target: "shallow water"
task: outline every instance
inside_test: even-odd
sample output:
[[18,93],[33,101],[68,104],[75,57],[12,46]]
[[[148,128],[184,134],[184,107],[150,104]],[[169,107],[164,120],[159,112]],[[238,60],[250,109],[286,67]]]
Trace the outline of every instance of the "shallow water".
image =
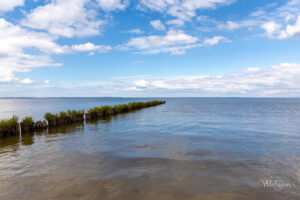
[[[208,98],[165,98],[166,104],[116,116],[108,119],[59,127],[36,133],[0,140],[0,199],[135,199],[230,199],[271,199],[300,199],[300,99]],[[112,105],[134,101],[145,101],[149,99],[105,98],[52,98],[48,99],[0,99],[0,118],[7,118],[14,114],[22,117],[29,115],[40,120],[45,112],[58,112],[62,110],[89,108],[101,105]]]

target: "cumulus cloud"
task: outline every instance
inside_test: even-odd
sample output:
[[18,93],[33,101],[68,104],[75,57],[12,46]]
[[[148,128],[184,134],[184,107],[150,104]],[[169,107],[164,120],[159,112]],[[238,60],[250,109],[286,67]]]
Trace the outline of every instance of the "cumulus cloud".
[[239,23],[232,21],[227,21],[226,24],[221,24],[219,25],[219,29],[221,29],[234,30],[240,28],[241,25]]
[[63,53],[63,48],[53,42],[53,38],[46,34],[30,31],[27,30],[18,26],[14,25],[2,18],[0,18],[0,55],[14,55],[18,53],[23,48],[35,47],[44,52],[53,53]]
[[[283,26],[274,21],[270,21],[263,24],[261,26],[266,32],[266,33],[269,38],[286,39],[292,37],[299,37],[300,35],[300,16],[299,14],[297,19],[296,19],[294,24],[288,24],[283,27],[285,28],[282,28]],[[290,19],[286,21],[291,21]]]
[[229,75],[201,76],[192,76],[158,79],[143,79],[135,81],[126,88],[127,90],[144,91],[148,92],[163,89],[164,94],[170,94],[174,91],[193,91],[194,94],[199,94],[201,97],[201,93],[218,95],[225,96],[235,94],[233,95],[264,96],[289,96],[294,95],[296,96],[300,94],[300,64],[292,63],[282,63],[282,64],[268,68],[254,68],[248,69],[242,72]]
[[285,5],[281,6],[282,7],[277,8],[275,12],[271,13],[271,16],[274,18],[280,19],[280,18],[285,20],[286,21],[295,20],[297,17],[299,13],[300,9],[300,0],[287,0]]
[[3,12],[12,11],[15,7],[19,6],[23,6],[24,4],[24,0],[0,0],[0,13]]
[[60,63],[56,63],[51,59],[51,55],[56,54],[63,54],[75,52],[91,51],[95,51],[103,53],[108,51],[112,48],[108,46],[96,45],[92,43],[79,44],[70,46],[65,45],[61,46],[56,43],[54,38],[45,33],[30,31],[26,29],[11,23],[0,17],[0,83],[17,82],[24,84],[28,83],[27,78],[25,82],[14,76],[14,72],[28,72],[35,68],[51,66],[60,66]]
[[[29,31],[18,26],[12,24],[8,22],[4,19],[0,18],[0,78],[0,82],[5,82],[18,81],[19,79],[14,76],[12,72],[25,72],[37,67],[50,66],[57,66],[61,64],[54,63],[48,55],[51,54],[60,54],[64,52],[64,48],[56,44],[51,37],[46,34]],[[37,54],[33,54],[25,53],[25,49],[36,49],[41,53]]]
[[255,20],[245,20],[243,21],[238,22],[234,21],[228,21],[224,24],[219,24],[218,27],[220,29],[226,30],[230,30],[230,31],[242,28],[245,28],[255,26],[259,24],[259,22]]
[[295,36],[300,36],[300,14],[297,19],[297,20],[294,25],[287,25],[286,29],[282,31],[281,32],[279,36],[280,39],[283,39]]
[[173,48],[177,45],[192,44],[198,41],[198,38],[186,34],[184,31],[180,30],[176,30],[170,29],[165,36],[161,36],[153,35],[154,36],[141,37],[131,38],[129,42],[128,42],[126,46],[138,49],[139,50],[151,50],[151,52],[158,52],[156,53],[163,51],[163,49],[167,48],[171,53]]
[[181,30],[176,30],[170,29],[165,36],[154,36],[142,37],[134,38],[129,41],[128,45],[136,47],[140,49],[155,48],[155,47],[168,46],[179,44],[183,44],[194,43],[198,40],[198,38],[185,34],[185,32]]
[[221,42],[222,41],[228,41],[228,39],[223,36],[215,36],[212,38],[205,39],[204,44],[208,46],[212,46],[217,44]]
[[275,36],[274,35],[281,27],[281,25],[276,23],[277,22],[271,21],[266,23],[265,23],[261,26],[266,32],[267,36],[271,38]]
[[198,37],[196,37],[186,34],[184,31],[171,29],[164,36],[152,35],[153,36],[139,37],[132,38],[124,45],[119,47],[119,49],[124,50],[133,50],[137,51],[134,53],[145,54],[171,53],[171,55],[184,55],[188,49],[196,48],[203,46],[213,46],[223,41],[229,41],[228,39],[222,36],[216,36],[212,38],[208,38],[201,42],[200,42]]
[[165,27],[160,20],[154,20],[150,22],[151,25],[154,29],[162,31],[166,29]]
[[[257,25],[266,32],[266,36],[273,39],[284,39],[292,37],[298,37],[300,30],[300,21],[299,17],[300,9],[300,0],[288,0],[285,4],[278,7],[275,6],[278,4],[273,4],[269,5],[264,8],[261,8],[250,14],[250,17],[257,22]],[[272,10],[270,10],[270,6],[275,8]]]
[[106,11],[110,11],[118,9],[123,10],[128,5],[129,1],[127,0],[97,0],[98,3],[101,8]]
[[125,32],[127,33],[136,34],[140,34],[145,33],[141,30],[139,29],[132,29]]
[[[216,30],[215,25],[220,30],[227,30],[232,31],[243,28],[248,28],[249,31],[255,31],[263,29],[266,34],[265,34],[268,38],[277,39],[284,39],[292,37],[298,37],[300,30],[300,21],[299,17],[300,9],[300,0],[287,0],[283,5],[271,3],[263,7],[259,8],[255,11],[250,14],[247,18],[243,19],[229,20],[222,22],[211,19],[206,16],[198,16],[196,19],[202,23],[210,25],[205,30]],[[257,35],[257,32],[254,34]]]
[[55,0],[43,6],[39,6],[31,11],[22,22],[22,25],[25,26],[36,29],[48,31],[51,34],[65,37],[69,37],[80,36],[78,37],[98,35],[100,32],[100,28],[104,23],[104,21],[97,19],[95,10],[86,8],[86,4],[89,0]]
[[70,48],[75,51],[94,51],[103,52],[101,53],[107,52],[111,50],[111,47],[110,46],[96,45],[92,43],[88,42],[89,43],[82,44],[72,45]]
[[184,50],[177,50],[179,51],[174,51],[170,53],[173,55],[185,55],[186,53],[186,51]]
[[222,5],[227,5],[233,2],[233,0],[155,0],[157,1],[149,0],[141,0],[140,5],[140,7],[164,13],[166,13],[171,16],[177,18],[168,22],[171,24],[183,25],[186,21],[191,21],[192,18],[196,16],[196,11],[200,9],[212,9]]
[[34,83],[34,81],[28,78],[24,79],[19,80],[19,83],[26,85],[29,85]]
[[48,84],[50,84],[50,80],[44,80],[44,84],[50,85]]
[[58,94],[66,96],[90,96],[91,94],[97,96],[120,96],[120,94],[126,96],[184,96],[238,96],[261,97],[291,97],[300,95],[300,64],[294,63],[283,63],[278,65],[266,68],[253,67],[237,73],[214,75],[202,75],[174,77],[156,78],[142,77],[144,76],[129,77],[121,80],[118,78],[113,81],[101,82],[57,83],[52,89],[45,85],[47,88],[45,95],[50,96],[57,96]]
[[180,19],[175,19],[173,20],[169,20],[168,19],[167,24],[172,25],[179,26],[183,26],[185,23],[186,22]]

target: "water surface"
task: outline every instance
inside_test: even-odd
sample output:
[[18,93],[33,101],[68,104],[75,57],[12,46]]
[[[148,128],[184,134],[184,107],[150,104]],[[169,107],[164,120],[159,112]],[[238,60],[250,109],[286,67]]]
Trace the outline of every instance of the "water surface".
[[[211,98],[165,98],[166,104],[112,117],[107,119],[59,127],[40,132],[0,140],[0,199],[129,199],[223,199],[271,199],[300,199],[300,99]],[[0,118],[6,118],[15,114],[21,117],[29,115],[41,120],[45,112],[58,112],[62,110],[89,108],[101,105],[112,105],[134,101],[145,101],[153,99],[107,98],[70,98],[28,99],[0,99]],[[277,181],[277,185],[268,187],[262,183],[266,180]]]

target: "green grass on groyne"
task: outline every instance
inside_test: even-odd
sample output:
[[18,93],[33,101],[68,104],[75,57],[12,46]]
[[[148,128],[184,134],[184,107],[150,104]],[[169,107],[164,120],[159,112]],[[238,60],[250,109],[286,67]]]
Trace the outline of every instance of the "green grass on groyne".
[[0,138],[11,136],[18,135],[20,132],[19,128],[18,117],[14,116],[11,119],[3,120],[0,121]]
[[126,104],[122,104],[114,106],[107,106],[97,107],[90,109],[86,115],[85,115],[87,120],[93,119],[97,119],[103,117],[109,116],[121,113],[124,113],[132,111],[137,110],[144,108],[158,105],[166,103],[163,101],[153,100],[155,101],[143,102],[133,102]]

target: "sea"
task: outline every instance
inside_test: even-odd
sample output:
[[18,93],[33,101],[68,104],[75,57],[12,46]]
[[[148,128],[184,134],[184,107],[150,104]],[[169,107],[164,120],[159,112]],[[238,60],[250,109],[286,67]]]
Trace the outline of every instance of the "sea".
[[70,199],[91,200],[95,199],[124,200],[190,200],[295,200],[300,199],[300,98],[295,98],[0,98],[0,119],[6,119],[16,115],[20,120],[29,115],[35,120],[42,120],[46,112],[56,113],[69,110],[89,109],[98,106],[123,104],[135,101],[165,100],[166,104],[148,108],[99,120],[73,124],[8,138],[0,139],[0,199],[7,200],[57,200]]

